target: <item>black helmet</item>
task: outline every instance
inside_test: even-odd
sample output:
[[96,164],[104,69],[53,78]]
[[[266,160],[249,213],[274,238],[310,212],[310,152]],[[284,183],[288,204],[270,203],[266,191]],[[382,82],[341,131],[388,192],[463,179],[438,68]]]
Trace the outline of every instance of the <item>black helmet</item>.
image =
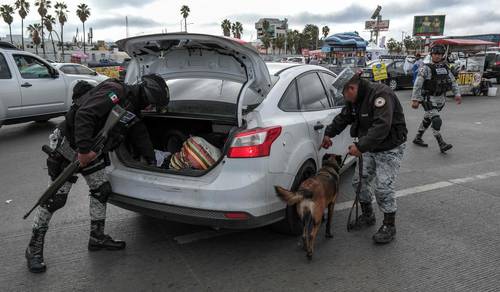
[[88,82],[83,80],[79,80],[73,88],[73,92],[72,99],[74,101],[84,95],[96,86]]
[[442,45],[435,45],[431,48],[430,53],[433,54],[439,54],[444,55],[446,51],[445,47]]
[[170,97],[169,90],[167,85],[164,79],[160,76],[156,74],[149,74],[142,77],[141,87],[144,94],[144,98],[147,103],[158,106],[164,106],[168,105]]

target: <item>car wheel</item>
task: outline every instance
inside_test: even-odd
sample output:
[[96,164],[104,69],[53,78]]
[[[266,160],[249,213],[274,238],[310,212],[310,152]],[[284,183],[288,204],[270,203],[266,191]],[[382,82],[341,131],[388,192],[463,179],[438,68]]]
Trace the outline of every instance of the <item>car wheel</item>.
[[396,79],[390,79],[389,82],[389,84],[388,84],[391,89],[391,90],[395,91],[398,87],[398,83]]
[[[272,225],[271,228],[276,231],[281,233],[293,235],[298,235],[302,234],[302,225],[299,217],[297,211],[296,206],[287,206],[285,212],[285,218],[282,220]],[[292,185],[292,191],[296,191],[302,182],[308,178],[313,176],[316,172],[316,168],[314,162],[308,159],[302,166],[299,170],[296,176]]]

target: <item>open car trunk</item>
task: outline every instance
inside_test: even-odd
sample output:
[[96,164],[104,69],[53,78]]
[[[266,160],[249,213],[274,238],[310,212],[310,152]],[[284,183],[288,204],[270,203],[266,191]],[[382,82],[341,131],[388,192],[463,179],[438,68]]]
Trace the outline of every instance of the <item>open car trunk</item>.
[[[146,170],[156,172],[190,176],[201,176],[207,173],[218,165],[223,159],[231,142],[232,137],[239,129],[233,119],[221,118],[217,119],[204,115],[169,113],[145,113],[143,119],[152,141],[155,152],[161,152],[165,154],[166,160],[164,165],[160,167],[161,161],[156,167],[147,164],[135,152],[130,143],[125,142],[117,149],[116,153],[121,162],[128,167]],[[187,139],[193,136],[200,137],[204,139],[213,146],[220,150],[221,155],[215,163],[206,170],[190,168],[185,168],[180,170],[168,168],[169,160],[169,155],[178,153]]]

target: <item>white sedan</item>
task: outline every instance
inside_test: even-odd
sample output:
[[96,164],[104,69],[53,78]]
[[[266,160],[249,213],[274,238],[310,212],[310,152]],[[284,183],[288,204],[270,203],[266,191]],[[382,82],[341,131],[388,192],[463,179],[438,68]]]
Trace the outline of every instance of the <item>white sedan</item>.
[[225,228],[250,228],[275,223],[283,230],[296,233],[301,231],[295,208],[288,207],[275,195],[274,185],[296,190],[300,182],[314,174],[321,166],[325,153],[345,155],[351,140],[348,129],[334,139],[333,148],[325,150],[320,147],[326,127],[341,110],[345,102],[332,85],[336,78],[335,74],[320,66],[286,63],[271,63],[266,65],[260,56],[253,48],[238,40],[201,34],[162,34],[136,37],[119,41],[118,46],[133,57],[128,68],[126,82],[139,81],[141,74],[157,73],[165,79],[170,88],[171,100],[166,112],[149,112],[144,114],[144,120],[156,149],[172,153],[179,151],[182,142],[191,135],[202,137],[221,150],[222,156],[215,164],[206,170],[185,169],[181,170],[165,169],[147,165],[136,159],[129,145],[123,144],[111,157],[110,179],[114,194],[110,199],[111,203],[124,208],[176,221]]
[[109,78],[109,77],[101,74],[83,65],[76,63],[52,63],[51,65],[63,73],[74,77],[86,80],[89,79],[93,80],[99,83]]

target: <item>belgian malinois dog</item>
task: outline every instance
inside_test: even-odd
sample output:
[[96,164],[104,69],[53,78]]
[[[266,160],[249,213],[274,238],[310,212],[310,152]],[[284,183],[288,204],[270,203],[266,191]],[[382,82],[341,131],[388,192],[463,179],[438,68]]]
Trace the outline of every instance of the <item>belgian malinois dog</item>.
[[335,202],[338,194],[339,180],[339,173],[341,161],[341,156],[333,155],[326,155],[323,161],[323,166],[315,176],[309,178],[302,182],[296,192],[289,191],[279,186],[275,186],[276,194],[290,206],[296,205],[297,211],[302,223],[303,229],[302,239],[303,243],[303,247],[307,254],[308,259],[312,259],[315,240],[323,219],[324,211],[328,206],[328,217],[326,225],[326,238],[332,238],[331,225]]

